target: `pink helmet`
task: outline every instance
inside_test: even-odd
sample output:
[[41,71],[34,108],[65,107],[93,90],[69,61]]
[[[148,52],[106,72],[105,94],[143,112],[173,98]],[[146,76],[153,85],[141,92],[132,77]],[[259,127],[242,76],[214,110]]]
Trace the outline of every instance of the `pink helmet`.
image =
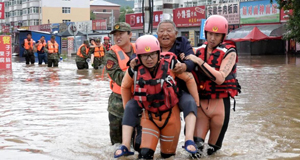
[[155,51],[159,51],[160,54],[160,44],[158,40],[154,36],[150,35],[146,35],[139,37],[136,41],[135,43],[136,47],[136,53],[137,55],[150,53]]
[[[221,33],[225,34],[224,39],[222,40],[224,40],[228,32],[228,22],[225,17],[218,15],[213,15],[211,16],[206,20],[204,29],[205,31],[206,32]],[[205,35],[206,37],[206,34]]]
[[104,40],[110,40],[110,38],[106,36],[105,38],[104,36]]

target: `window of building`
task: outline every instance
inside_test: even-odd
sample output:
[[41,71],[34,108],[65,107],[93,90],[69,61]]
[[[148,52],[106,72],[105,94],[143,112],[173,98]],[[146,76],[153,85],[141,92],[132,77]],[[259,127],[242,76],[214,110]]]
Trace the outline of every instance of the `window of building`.
[[31,7],[30,9],[30,13],[39,13],[39,7]]
[[28,8],[26,8],[22,10],[23,13],[21,14],[25,15],[28,14],[27,9]]
[[18,5],[22,4],[22,0],[15,0],[17,5]]
[[71,20],[62,20],[62,24],[63,23],[71,22]]
[[10,16],[10,12],[5,12],[5,18],[9,18]]
[[12,0],[12,5],[15,5],[16,4],[16,0]]
[[62,13],[70,13],[70,7],[62,7]]
[[103,9],[103,12],[106,12],[106,9]]
[[38,19],[32,19],[34,20],[30,20],[30,25],[39,25],[40,20]]
[[22,16],[22,10],[16,10],[15,12],[15,16]]
[[5,7],[9,7],[9,2],[7,0],[5,3]]
[[30,8],[27,8],[27,14],[30,14]]
[[22,3],[28,2],[30,0],[22,0]]

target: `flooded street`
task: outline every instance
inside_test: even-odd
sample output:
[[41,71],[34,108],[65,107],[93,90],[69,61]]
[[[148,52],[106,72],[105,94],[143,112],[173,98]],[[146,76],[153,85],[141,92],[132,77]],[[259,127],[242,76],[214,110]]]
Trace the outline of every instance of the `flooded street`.
[[[113,153],[116,147],[110,144],[107,105],[108,98],[111,92],[107,75],[102,73],[102,69],[98,70],[93,69],[78,71],[73,59],[60,63],[58,68],[49,68],[45,66],[32,65],[26,66],[24,62],[16,58],[13,63],[13,71],[0,71],[0,159],[9,160],[19,159],[24,160],[92,160],[113,159]],[[242,87],[242,93],[236,99],[236,112],[231,111],[231,118],[222,149],[213,156],[201,159],[226,159],[245,159],[249,160],[264,159],[300,159],[300,58],[288,58],[284,56],[239,56],[238,73],[238,79]],[[175,159],[185,159],[189,156],[181,147],[184,142],[183,133],[181,135]],[[136,159],[138,155],[135,151],[135,155],[124,159]],[[158,150],[155,157],[159,157]]]

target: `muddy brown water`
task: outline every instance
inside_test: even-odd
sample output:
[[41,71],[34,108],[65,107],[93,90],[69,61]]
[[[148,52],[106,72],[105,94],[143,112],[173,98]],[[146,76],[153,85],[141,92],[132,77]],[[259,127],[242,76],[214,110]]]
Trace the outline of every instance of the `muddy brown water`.
[[[107,76],[102,73],[102,69],[98,70],[91,69],[78,71],[73,59],[67,60],[59,64],[59,68],[49,68],[45,66],[32,65],[26,66],[22,58],[14,57],[13,67],[12,71],[0,71],[0,159],[42,160],[84,160],[113,159],[113,153],[117,145],[111,146],[109,138],[108,115],[106,110],[108,98],[111,93]],[[238,78],[242,88],[242,93],[236,99],[237,103],[236,112],[231,111],[230,123],[224,141],[222,149],[212,156],[201,158],[205,159],[293,159],[300,159],[300,58],[283,56],[240,56],[238,67]],[[181,147],[185,141],[182,132],[176,156],[170,159],[189,159],[186,153]],[[137,151],[135,155],[124,159],[137,159]],[[159,159],[159,148],[154,156]]]

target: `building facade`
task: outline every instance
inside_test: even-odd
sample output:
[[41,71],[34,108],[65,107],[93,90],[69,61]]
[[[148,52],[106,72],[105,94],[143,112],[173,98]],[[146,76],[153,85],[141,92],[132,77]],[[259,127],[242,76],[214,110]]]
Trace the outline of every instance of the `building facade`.
[[112,28],[111,27],[112,21],[112,14],[113,16],[113,23],[115,23],[119,21],[120,13],[120,5],[108,2],[101,0],[95,0],[90,2],[90,11],[94,13],[95,15],[95,20],[105,19],[107,22],[108,29]]
[[1,26],[5,25],[6,26],[30,26],[51,23],[60,23],[81,21],[85,21],[90,19],[90,0],[0,0],[5,3],[5,19],[0,20]]
[[[200,6],[216,4],[225,3],[232,3],[250,1],[256,1],[254,0],[153,0],[154,7],[153,10],[155,11],[159,11],[163,10],[163,5],[166,4],[171,4],[173,9],[177,8],[186,7]],[[136,12],[134,13],[138,13],[142,12],[142,1],[144,0],[134,0],[134,6],[133,10]]]

